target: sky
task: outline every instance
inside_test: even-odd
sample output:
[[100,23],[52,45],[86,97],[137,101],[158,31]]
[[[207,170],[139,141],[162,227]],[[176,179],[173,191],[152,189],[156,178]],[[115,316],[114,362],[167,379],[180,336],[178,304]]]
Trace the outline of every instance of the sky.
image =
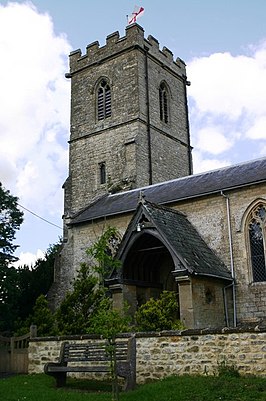
[[[68,174],[68,147],[70,115],[70,81],[64,77],[68,69],[68,54],[79,47],[84,55],[88,44],[98,40],[101,46],[105,45],[106,36],[118,30],[120,37],[124,36],[128,18],[137,2],[129,0],[96,1],[84,0],[56,0],[8,1],[0,0],[0,48],[1,53],[0,74],[0,180],[5,188],[18,198],[24,214],[24,221],[14,243],[20,245],[16,253],[19,258],[19,264],[31,264],[47,250],[49,246],[57,242],[62,234],[63,194],[62,186]],[[168,0],[162,1],[154,0],[138,1],[137,5],[144,7],[144,15],[136,21],[145,29],[145,38],[150,34],[157,38],[161,48],[166,45],[173,53],[175,58],[180,57],[187,64],[187,75],[191,85],[188,89],[189,114],[194,174],[266,156],[266,0]]]

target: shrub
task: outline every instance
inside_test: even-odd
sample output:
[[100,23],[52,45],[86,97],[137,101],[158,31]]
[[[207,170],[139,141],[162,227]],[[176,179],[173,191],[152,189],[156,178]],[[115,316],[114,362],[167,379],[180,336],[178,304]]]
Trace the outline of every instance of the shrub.
[[184,328],[182,324],[178,318],[178,306],[175,292],[169,291],[163,291],[158,299],[156,301],[153,297],[145,303],[146,304],[141,305],[135,315],[136,326],[137,330],[142,331],[151,331],[172,330],[176,330]]
[[230,364],[225,359],[219,362],[218,363],[217,371],[219,377],[240,377],[240,373],[239,373],[238,369],[235,364]]

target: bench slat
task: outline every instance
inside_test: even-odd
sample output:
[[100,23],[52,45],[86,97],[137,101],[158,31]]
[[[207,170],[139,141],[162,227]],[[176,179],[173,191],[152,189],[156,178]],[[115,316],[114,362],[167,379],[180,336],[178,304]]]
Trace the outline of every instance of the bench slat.
[[110,367],[107,365],[103,366],[99,365],[100,366],[53,366],[49,366],[48,371],[46,371],[50,373],[63,372],[69,372],[67,373],[74,372],[108,372],[110,371]]

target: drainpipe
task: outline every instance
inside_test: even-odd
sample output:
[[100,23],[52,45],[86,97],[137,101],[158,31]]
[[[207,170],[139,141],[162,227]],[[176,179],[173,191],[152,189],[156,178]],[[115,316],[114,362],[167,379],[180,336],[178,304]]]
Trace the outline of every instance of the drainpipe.
[[188,114],[189,114],[188,107],[187,89],[187,85],[188,86],[192,85],[190,81],[187,81],[187,78],[184,74],[183,77],[183,84],[184,88],[185,104],[186,121],[187,139],[187,146],[188,158],[188,162],[189,170],[188,175],[190,175],[193,173],[192,160],[191,150],[190,135],[189,119]]
[[[237,326],[237,322],[236,301],[236,297],[235,280],[235,276],[234,261],[233,256],[232,235],[231,225],[230,206],[230,201],[229,197],[224,194],[221,190],[221,194],[226,200],[227,218],[228,230],[229,244],[230,254],[230,258],[231,274],[233,279],[233,283],[228,286],[224,288],[224,294],[226,298],[225,289],[231,286],[232,286],[233,298],[233,323],[235,328]],[[227,315],[227,319],[228,321],[228,317]],[[227,306],[227,301],[226,304]]]
[[228,305],[227,301],[226,290],[229,288],[234,287],[234,283],[233,283],[229,284],[230,285],[224,287],[223,290],[224,304],[225,312],[226,326],[229,327],[229,323],[228,310]]
[[150,114],[149,93],[149,85],[148,64],[148,54],[149,48],[145,46],[144,48],[145,52],[145,71],[146,91],[146,96],[147,116],[147,129],[148,149],[148,167],[149,185],[153,185],[152,170],[151,147],[151,142],[150,121]]

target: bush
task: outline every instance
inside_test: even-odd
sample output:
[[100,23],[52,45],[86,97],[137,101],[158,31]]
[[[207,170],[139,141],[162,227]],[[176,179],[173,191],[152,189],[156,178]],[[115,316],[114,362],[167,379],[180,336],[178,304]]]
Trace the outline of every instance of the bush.
[[225,359],[219,362],[218,363],[217,371],[219,377],[240,377],[240,374],[237,367],[233,364],[229,364]]
[[28,333],[29,328],[32,324],[37,326],[37,332],[39,337],[56,335],[57,333],[55,317],[49,308],[48,302],[45,296],[42,293],[37,299],[35,304],[33,308],[33,313],[22,323],[20,328],[16,333],[16,335],[22,335]]
[[151,331],[172,330],[176,330],[184,328],[182,324],[178,318],[178,306],[175,292],[167,291],[163,291],[158,299],[156,301],[153,297],[149,300],[139,308],[135,315],[136,327],[138,331]]

